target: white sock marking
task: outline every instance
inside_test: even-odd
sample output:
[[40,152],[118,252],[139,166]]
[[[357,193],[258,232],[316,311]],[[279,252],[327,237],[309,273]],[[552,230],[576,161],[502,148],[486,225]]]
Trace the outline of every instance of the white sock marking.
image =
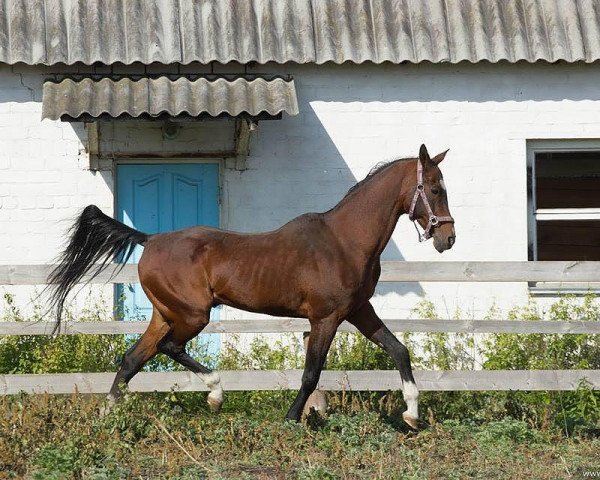
[[197,375],[205,384],[210,390],[208,397],[208,403],[217,407],[221,405],[224,401],[224,397],[223,390],[220,383],[220,378],[219,374],[215,372],[208,373],[210,374],[205,374],[197,373]]
[[405,401],[407,405],[407,412],[412,418],[418,419],[418,400],[419,392],[414,382],[403,382],[403,396]]

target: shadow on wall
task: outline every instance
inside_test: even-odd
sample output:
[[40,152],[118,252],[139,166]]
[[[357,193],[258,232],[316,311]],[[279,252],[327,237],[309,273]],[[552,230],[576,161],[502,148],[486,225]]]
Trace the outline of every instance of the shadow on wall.
[[[362,179],[382,159],[375,156],[362,158],[358,169],[344,158],[310,104],[299,96],[301,115],[294,117],[285,116],[281,121],[260,122],[257,136],[253,139],[247,170],[236,175],[226,176],[228,196],[227,204],[230,229],[247,232],[265,231],[277,228],[297,216],[307,212],[324,212],[335,206],[346,194],[349,188]],[[399,295],[415,294],[422,297],[424,291],[417,282],[380,284],[377,291],[379,295],[393,292]],[[383,253],[383,260],[406,260],[397,245],[392,239]],[[416,235],[406,241],[416,242]]]
[[[328,159],[328,163],[334,162],[337,163],[336,169],[341,172],[340,189],[338,199],[334,204],[343,198],[349,188],[364,178],[367,173],[383,159],[379,158],[365,158],[361,170],[365,172],[363,175],[353,173],[349,166],[349,162],[345,159],[342,154],[336,146],[321,121],[316,114],[313,108],[307,105],[304,115],[306,123],[312,123],[321,127],[318,134],[320,138],[320,155]],[[409,294],[414,294],[418,296],[424,296],[424,290],[418,282],[386,282],[378,284],[375,295],[385,295],[391,293],[402,296]],[[382,254],[382,260],[404,261],[405,259],[395,240],[391,239]],[[331,207],[324,205],[324,209]],[[404,215],[400,220],[404,219]]]
[[[102,166],[102,168],[98,170],[91,170],[92,174],[101,178],[105,183],[111,192],[115,193],[114,177],[112,168],[107,168],[106,166]],[[82,122],[70,122],[69,124],[82,145],[87,149],[88,147],[88,133],[86,129],[86,125]],[[88,156],[82,156],[80,161],[89,161]],[[107,210],[106,214],[111,214]],[[89,166],[85,167],[89,169]]]

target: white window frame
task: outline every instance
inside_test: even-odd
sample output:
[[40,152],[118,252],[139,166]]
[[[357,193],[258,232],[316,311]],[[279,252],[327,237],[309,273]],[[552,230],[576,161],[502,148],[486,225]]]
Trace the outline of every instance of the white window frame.
[[[552,209],[537,209],[535,196],[536,188],[535,155],[541,153],[551,153],[585,151],[600,151],[600,139],[572,139],[568,140],[554,139],[547,140],[527,140],[527,195],[528,225],[528,260],[537,262],[537,220],[600,220],[600,208],[574,208]],[[600,294],[600,283],[595,282],[582,284],[572,283],[540,282],[529,282],[531,294],[553,296],[559,293],[585,294],[591,292]]]

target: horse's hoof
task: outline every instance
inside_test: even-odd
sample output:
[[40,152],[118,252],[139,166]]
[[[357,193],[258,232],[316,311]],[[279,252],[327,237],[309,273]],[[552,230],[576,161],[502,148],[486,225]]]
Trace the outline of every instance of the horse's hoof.
[[212,412],[217,413],[220,411],[224,400],[222,391],[212,391],[208,394],[207,401],[209,407]]
[[301,419],[301,417],[302,416],[298,415],[297,416],[289,412],[288,412],[285,417],[284,420],[286,422],[295,423],[299,423]]
[[417,431],[421,429],[421,422],[416,418],[411,416],[408,412],[403,412],[402,417],[405,423],[409,425],[412,429]]

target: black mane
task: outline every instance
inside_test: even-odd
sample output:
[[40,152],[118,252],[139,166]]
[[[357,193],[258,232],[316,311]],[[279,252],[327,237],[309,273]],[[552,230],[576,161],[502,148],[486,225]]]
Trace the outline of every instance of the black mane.
[[385,161],[377,163],[369,172],[365,178],[358,182],[349,189],[344,198],[346,197],[366,183],[379,173],[391,166],[402,161],[413,160],[416,158],[403,158],[389,161]]

